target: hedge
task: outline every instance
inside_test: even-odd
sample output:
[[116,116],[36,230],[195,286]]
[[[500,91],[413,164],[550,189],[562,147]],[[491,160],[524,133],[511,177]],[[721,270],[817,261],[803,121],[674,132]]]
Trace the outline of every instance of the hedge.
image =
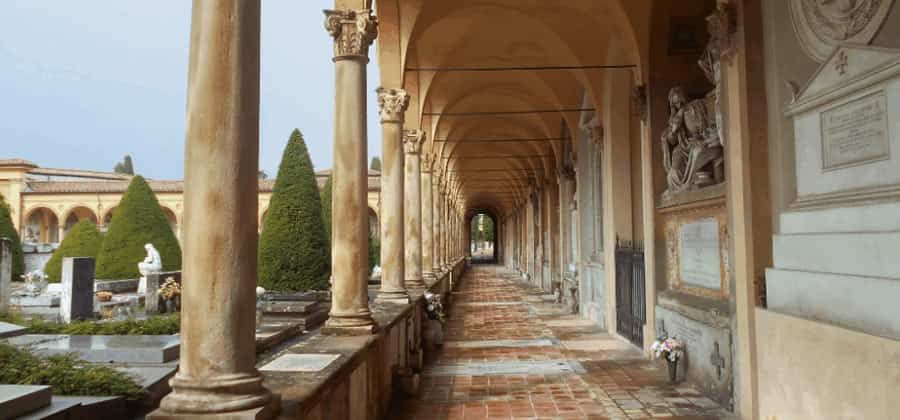
[[0,193],[0,238],[6,237],[11,240],[12,252],[12,280],[19,280],[24,273],[25,266],[23,252],[18,233],[13,224],[10,210],[4,199],[3,195]]
[[330,266],[330,248],[323,221],[322,206],[310,157],[301,133],[295,129],[291,135],[285,148],[276,179],[265,224],[260,238],[258,259],[259,285],[270,290],[285,291],[325,290],[329,288]]
[[139,277],[138,265],[146,256],[145,244],[150,243],[159,251],[163,265],[163,271],[175,271],[181,268],[181,249],[177,239],[153,192],[142,176],[135,176],[131,181],[127,190],[113,214],[108,231],[104,238],[97,258],[96,269],[96,279],[122,279]]
[[93,222],[86,219],[79,222],[71,228],[59,246],[45,265],[43,270],[46,275],[49,282],[57,282],[61,281],[61,271],[63,258],[68,257],[90,257],[97,258],[98,253],[103,240],[103,236],[97,229]]

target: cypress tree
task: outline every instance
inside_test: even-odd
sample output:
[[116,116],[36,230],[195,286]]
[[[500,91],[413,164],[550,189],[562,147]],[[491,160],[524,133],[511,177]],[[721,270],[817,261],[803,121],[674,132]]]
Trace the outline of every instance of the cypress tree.
[[150,243],[157,249],[162,260],[164,271],[173,271],[181,268],[181,248],[155,195],[143,177],[135,176],[131,181],[127,190],[113,214],[108,231],[104,238],[98,254],[96,266],[96,278],[101,279],[113,279],[136,278],[139,274],[137,265],[146,257],[145,244]]
[[0,194],[0,238],[4,237],[10,239],[12,251],[12,280],[18,280],[24,273],[25,266],[23,252],[18,232],[16,230],[13,223],[10,210],[2,194]]
[[61,269],[63,257],[97,257],[103,238],[101,234],[94,224],[88,219],[80,221],[71,228],[59,246],[43,268],[49,282],[59,282],[61,279]]
[[376,156],[371,159],[370,168],[371,170],[378,171],[380,172],[382,168],[382,164],[381,159],[377,156]]
[[301,133],[295,128],[288,141],[277,174],[266,222],[259,241],[259,285],[267,289],[279,291],[324,290],[329,288],[330,264],[329,239],[326,235],[321,202],[311,161]]

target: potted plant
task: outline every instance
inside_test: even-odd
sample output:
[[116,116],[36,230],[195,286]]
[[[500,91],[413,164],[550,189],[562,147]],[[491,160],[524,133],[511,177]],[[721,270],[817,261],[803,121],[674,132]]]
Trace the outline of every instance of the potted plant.
[[442,346],[443,342],[443,325],[445,318],[442,302],[440,294],[434,294],[429,292],[425,292],[425,313],[428,319],[425,325],[423,334],[426,344],[429,348],[437,346]]
[[668,367],[669,379],[671,383],[675,383],[677,378],[677,367],[678,361],[684,356],[684,344],[675,338],[671,337],[662,336],[655,341],[651,348],[657,359],[665,357]]
[[180,306],[180,302],[181,288],[180,284],[171,277],[168,277],[158,290],[158,294],[164,301],[166,312],[175,312]]

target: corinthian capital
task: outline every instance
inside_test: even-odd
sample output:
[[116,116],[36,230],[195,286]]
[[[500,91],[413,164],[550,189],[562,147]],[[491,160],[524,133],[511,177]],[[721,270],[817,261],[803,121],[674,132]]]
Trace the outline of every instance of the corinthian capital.
[[409,104],[410,96],[404,89],[389,89],[380,87],[376,89],[378,103],[382,122],[402,122],[404,114]]
[[597,146],[601,146],[604,138],[604,129],[601,123],[595,118],[580,127],[588,134],[589,139]]
[[334,39],[334,60],[358,58],[368,60],[368,48],[377,36],[377,19],[368,8],[363,10],[325,10],[325,28]]
[[420,153],[422,144],[423,144],[425,137],[425,132],[422,130],[404,130],[403,136],[403,140],[404,150],[406,154],[414,154],[416,155]]
[[422,156],[421,165],[421,172],[424,173],[431,173],[432,169],[432,165],[434,161],[433,156],[430,154],[426,154]]

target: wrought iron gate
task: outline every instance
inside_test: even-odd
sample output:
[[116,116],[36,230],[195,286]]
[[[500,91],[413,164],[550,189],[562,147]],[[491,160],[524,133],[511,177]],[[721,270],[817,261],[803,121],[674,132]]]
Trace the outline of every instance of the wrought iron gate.
[[639,346],[643,347],[643,328],[646,322],[645,277],[644,252],[642,244],[629,241],[619,241],[617,237],[616,248],[616,294],[617,332]]

